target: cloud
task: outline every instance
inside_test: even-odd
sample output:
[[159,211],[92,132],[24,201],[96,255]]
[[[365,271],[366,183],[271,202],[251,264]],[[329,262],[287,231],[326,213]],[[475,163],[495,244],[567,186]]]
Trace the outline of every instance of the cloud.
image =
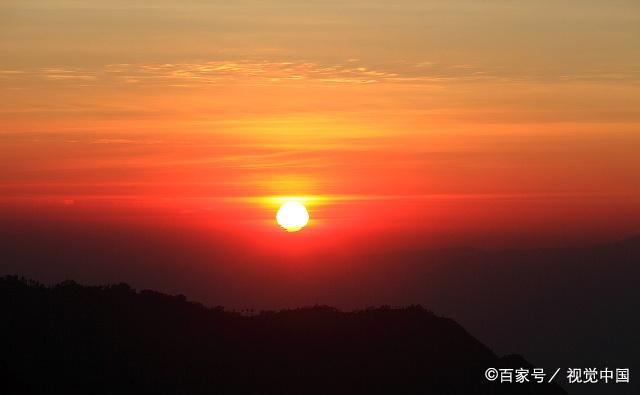
[[338,64],[332,65],[325,65],[313,62],[265,61],[209,61],[200,63],[180,63],[125,65],[108,65],[105,69],[109,75],[123,75],[140,83],[156,81],[207,84],[214,84],[229,81],[242,80],[251,83],[275,83],[283,81],[310,80],[359,84],[363,83],[380,82],[390,78],[396,78],[398,74],[359,66]]
[[215,60],[195,62],[165,63],[129,63],[109,64],[92,69],[86,68],[51,67],[32,70],[0,70],[0,80],[17,84],[40,79],[56,83],[81,84],[119,84],[143,87],[174,87],[193,88],[232,83],[236,84],[261,85],[297,82],[313,82],[329,84],[377,84],[381,83],[404,84],[438,84],[448,82],[474,82],[483,81],[505,83],[547,80],[552,81],[638,81],[639,72],[614,72],[595,69],[581,74],[554,74],[547,72],[511,73],[507,70],[488,70],[469,64],[442,64],[429,61],[409,62],[405,61],[388,64],[368,65],[358,59],[352,58],[339,63],[325,63],[301,60],[297,61],[249,60]]

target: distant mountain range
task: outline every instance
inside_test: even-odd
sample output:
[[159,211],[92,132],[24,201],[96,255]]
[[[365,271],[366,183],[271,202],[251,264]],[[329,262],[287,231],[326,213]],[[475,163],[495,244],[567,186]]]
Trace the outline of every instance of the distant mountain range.
[[321,306],[244,315],[187,301],[184,296],[171,296],[148,290],[137,292],[124,284],[89,288],[69,281],[50,287],[13,276],[0,279],[0,307],[2,311],[0,369],[4,394],[82,393],[87,394],[228,394],[232,393],[277,394],[564,394],[563,390],[554,384],[492,384],[483,377],[486,368],[533,368],[520,356],[499,357],[450,319],[439,317],[419,306],[400,308],[380,307],[354,312],[342,312],[330,307]]
[[[420,304],[453,319],[500,356],[516,352],[533,364],[546,369],[591,368],[631,368],[632,378],[640,369],[640,315],[635,313],[640,295],[640,236],[636,235],[622,240],[598,245],[531,249],[487,250],[474,248],[422,249],[409,251],[385,250],[374,245],[357,253],[329,250],[303,258],[244,255],[245,250],[207,233],[178,233],[169,229],[130,229],[124,226],[94,225],[46,221],[35,223],[3,221],[0,227],[0,274],[27,276],[50,285],[69,278],[91,285],[126,282],[139,289],[149,288],[168,293],[183,292],[207,305],[221,304],[231,308],[280,309],[315,304],[332,305],[344,310],[359,310],[371,305],[402,306]],[[640,381],[632,379],[630,384],[564,386],[573,394],[588,395],[605,393],[640,394]]]

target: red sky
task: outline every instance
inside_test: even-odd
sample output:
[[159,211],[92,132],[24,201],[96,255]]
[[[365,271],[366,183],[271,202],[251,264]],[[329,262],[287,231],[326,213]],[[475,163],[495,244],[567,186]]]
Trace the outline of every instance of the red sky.
[[[582,2],[580,9],[551,1],[515,7],[509,2],[370,2],[301,4],[289,1],[228,4],[193,1],[115,2],[49,0],[3,2],[0,42],[0,202],[4,214],[25,219],[183,226],[202,232],[223,232],[258,249],[354,249],[356,245],[384,245],[391,249],[452,245],[496,246],[543,245],[611,239],[638,232],[640,224],[640,112],[638,4],[634,2]],[[308,227],[299,235],[283,234],[274,221],[277,202],[287,195],[305,199],[312,217]]]

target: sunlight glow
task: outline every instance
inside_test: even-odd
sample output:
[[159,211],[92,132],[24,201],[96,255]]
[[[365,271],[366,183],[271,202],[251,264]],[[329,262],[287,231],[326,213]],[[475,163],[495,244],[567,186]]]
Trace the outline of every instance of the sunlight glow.
[[277,223],[288,232],[295,232],[300,230],[305,226],[306,226],[309,220],[309,215],[305,206],[301,203],[297,201],[286,201],[279,209],[276,216]]

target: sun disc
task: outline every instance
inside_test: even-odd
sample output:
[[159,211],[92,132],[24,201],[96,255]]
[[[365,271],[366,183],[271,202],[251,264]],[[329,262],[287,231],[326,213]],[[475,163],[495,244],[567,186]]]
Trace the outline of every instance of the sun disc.
[[309,215],[305,206],[301,203],[297,201],[288,201],[281,205],[276,216],[277,223],[284,229],[289,232],[295,232],[300,230],[305,226],[306,226],[309,220]]

